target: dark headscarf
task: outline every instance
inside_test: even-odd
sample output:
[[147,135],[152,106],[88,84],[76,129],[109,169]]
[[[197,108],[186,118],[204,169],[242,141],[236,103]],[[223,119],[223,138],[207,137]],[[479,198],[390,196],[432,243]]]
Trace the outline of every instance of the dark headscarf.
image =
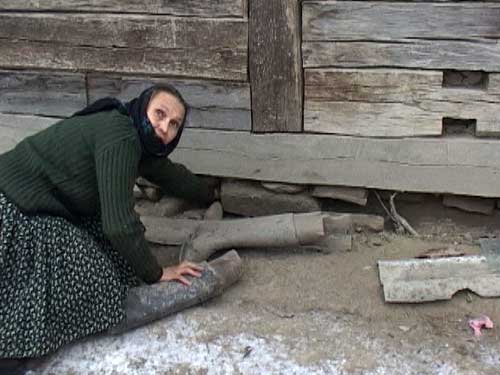
[[[189,107],[180,94],[174,87],[168,84],[157,84],[145,90],[137,97],[127,103],[123,103],[119,100],[115,98],[109,97],[98,100],[87,107],[73,114],[72,116],[84,116],[93,113],[115,109],[119,110],[123,114],[128,115],[132,120],[134,126],[138,132],[142,147],[144,153],[149,156],[162,157],[168,156],[176,147],[180,139]],[[146,110],[152,96],[159,92],[165,92],[170,94],[177,98],[184,107],[185,112],[183,121],[174,139],[166,145],[156,135],[153,127],[147,116]]]

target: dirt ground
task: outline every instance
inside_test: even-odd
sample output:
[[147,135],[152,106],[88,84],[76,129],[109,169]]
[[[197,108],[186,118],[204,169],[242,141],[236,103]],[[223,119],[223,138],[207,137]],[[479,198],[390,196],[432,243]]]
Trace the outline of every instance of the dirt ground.
[[[385,304],[378,276],[377,260],[409,258],[433,247],[452,244],[462,244],[478,251],[478,238],[500,236],[500,217],[468,214],[431,202],[400,203],[398,209],[422,236],[415,238],[393,234],[389,224],[386,232],[378,234],[356,233],[352,251],[326,254],[298,249],[274,250],[265,249],[240,251],[245,267],[243,279],[220,297],[149,326],[118,337],[96,337],[71,345],[45,360],[31,363],[31,374],[330,374],[492,374],[500,374],[500,330],[496,327],[476,339],[467,326],[468,319],[484,313],[496,323],[500,323],[500,298],[481,298],[468,291],[459,292],[449,301],[418,304]],[[175,253],[160,249],[165,260]]]

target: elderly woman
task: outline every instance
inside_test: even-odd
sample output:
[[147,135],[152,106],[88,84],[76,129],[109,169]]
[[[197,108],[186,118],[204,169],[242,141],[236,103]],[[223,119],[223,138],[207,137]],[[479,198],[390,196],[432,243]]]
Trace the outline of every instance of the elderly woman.
[[176,88],[162,83],[148,89],[126,105],[113,98],[101,99],[83,110],[22,141],[12,150],[0,156],[0,358],[20,358],[40,356],[55,350],[64,344],[85,336],[110,329],[125,320],[129,306],[128,293],[140,284],[152,284],[164,281],[176,281],[188,285],[203,273],[201,266],[187,262],[162,269],[151,253],[144,237],[144,228],[134,210],[133,186],[137,177],[142,176],[159,185],[170,194],[207,204],[214,200],[214,189],[181,165],[171,162],[167,157],[177,146],[183,130],[188,107]]

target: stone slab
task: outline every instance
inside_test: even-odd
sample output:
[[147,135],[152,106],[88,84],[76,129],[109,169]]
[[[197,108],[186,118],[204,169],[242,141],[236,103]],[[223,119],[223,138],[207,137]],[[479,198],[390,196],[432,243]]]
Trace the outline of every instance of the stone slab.
[[471,212],[479,213],[487,215],[492,215],[495,207],[495,199],[475,197],[464,196],[448,195],[443,196],[443,204],[448,207],[452,207],[457,208],[464,211]]
[[320,211],[320,203],[314,198],[302,193],[296,194],[282,194],[269,191],[262,187],[257,183],[246,181],[224,181],[221,186],[221,201],[225,211],[235,214],[246,216],[260,216],[291,212],[294,213]]
[[383,286],[385,302],[404,302],[415,303],[451,299],[456,292],[467,289],[483,297],[500,297],[500,256],[493,256],[476,255],[446,258],[395,260],[380,260],[378,263],[380,280]]

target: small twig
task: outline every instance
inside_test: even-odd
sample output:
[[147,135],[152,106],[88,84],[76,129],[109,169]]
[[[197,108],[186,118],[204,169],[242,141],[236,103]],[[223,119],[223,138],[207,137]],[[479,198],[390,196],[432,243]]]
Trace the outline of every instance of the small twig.
[[378,193],[379,192],[374,191],[375,194],[380,204],[392,221],[393,220],[396,224],[397,222],[397,220],[396,219],[387,208],[382,201]]
[[394,199],[397,194],[398,193],[393,193],[390,197],[390,203],[391,213],[396,220],[398,224],[399,225],[404,228],[407,232],[414,236],[418,236],[419,235],[408,222],[405,218],[398,214],[398,213],[395,206]]

